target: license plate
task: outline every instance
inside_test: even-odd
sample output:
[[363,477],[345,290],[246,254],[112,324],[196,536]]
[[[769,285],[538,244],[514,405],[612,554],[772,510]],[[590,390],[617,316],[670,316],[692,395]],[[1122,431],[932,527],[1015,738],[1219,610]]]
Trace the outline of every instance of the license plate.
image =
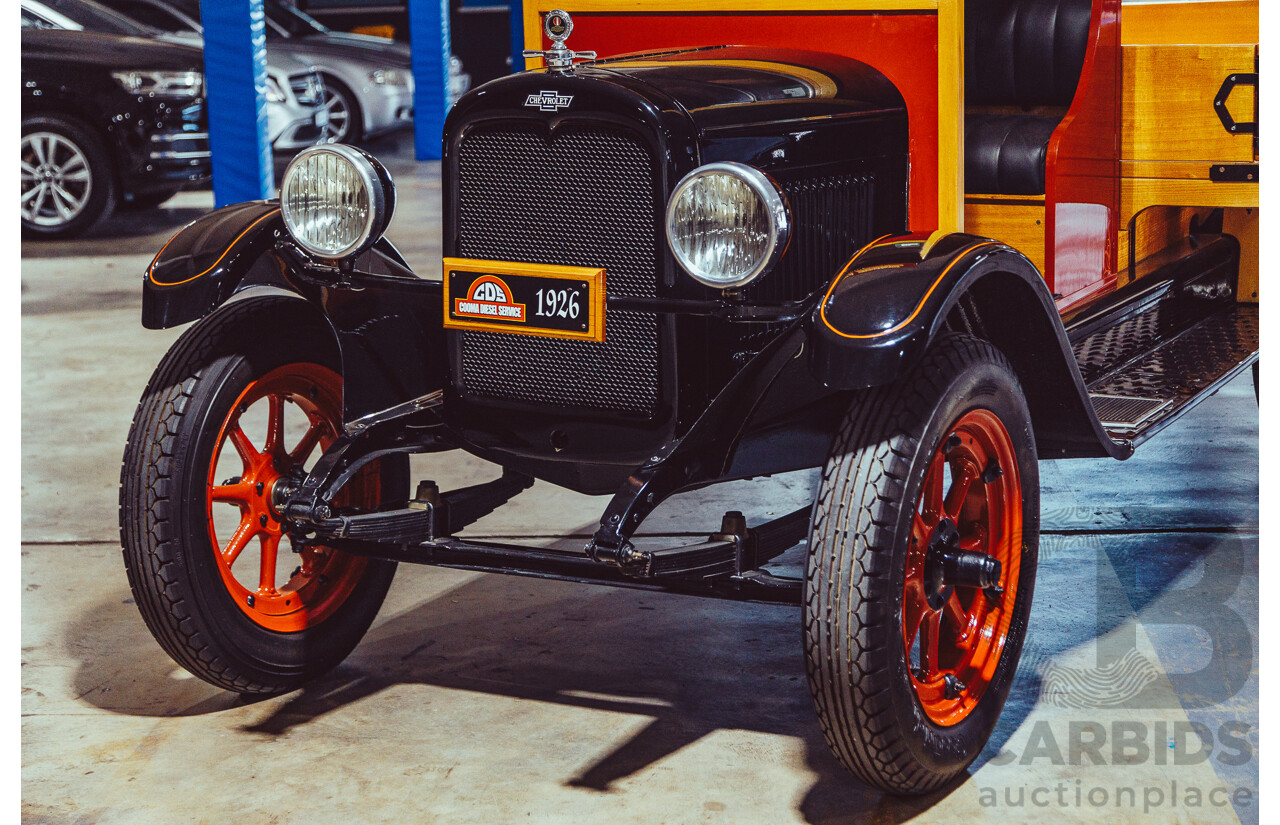
[[316,127],[325,128],[329,123],[329,110],[325,108],[319,108],[314,115],[314,124]]
[[602,342],[604,338],[605,269],[600,268],[543,265],[455,258],[444,258],[444,326],[451,328],[479,330]]

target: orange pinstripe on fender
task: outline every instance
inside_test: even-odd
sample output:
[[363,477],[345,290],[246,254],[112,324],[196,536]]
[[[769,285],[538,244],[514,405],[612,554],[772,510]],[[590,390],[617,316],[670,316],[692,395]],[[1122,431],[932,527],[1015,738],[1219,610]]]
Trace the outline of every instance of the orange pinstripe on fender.
[[242,231],[227,247],[214,263],[203,271],[195,275],[177,282],[161,282],[156,280],[154,276],[154,266],[167,248],[186,228],[181,229],[171,238],[166,243],[156,255],[148,267],[147,274],[151,282],[159,286],[175,286],[195,280],[209,273],[221,262],[235,245],[242,238],[252,229],[265,220],[279,213],[281,209],[277,208],[261,216]]
[[972,252],[983,247],[1000,245],[994,241],[982,241],[963,249],[942,271],[908,317],[891,328],[870,334],[851,334],[842,332],[834,327],[828,320],[825,313],[826,305],[837,285],[841,282],[856,259],[866,248],[858,253],[841,274],[833,282],[823,300],[820,310],[820,315],[824,324],[835,334],[848,339],[868,339],[880,337],[899,331],[917,317],[932,294],[950,271],[954,267]]

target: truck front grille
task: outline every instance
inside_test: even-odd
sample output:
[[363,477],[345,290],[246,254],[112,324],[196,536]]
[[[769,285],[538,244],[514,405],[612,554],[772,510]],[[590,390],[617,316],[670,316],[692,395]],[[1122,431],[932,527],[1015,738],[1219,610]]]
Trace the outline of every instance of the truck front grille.
[[793,234],[787,251],[775,271],[766,275],[747,289],[747,300],[764,303],[802,300],[830,280],[857,250],[872,240],[874,212],[875,176],[869,173],[816,176],[782,180],[782,185],[790,207],[793,224]]
[[[458,149],[457,235],[458,255],[468,258],[606,268],[606,291],[613,295],[648,297],[656,295],[659,271],[656,250],[658,205],[654,193],[654,159],[640,141],[624,130],[598,125],[564,125],[552,136],[533,124],[475,125],[464,134]],[[658,322],[654,315],[606,310],[605,341],[600,343],[470,331],[459,333],[461,392],[467,396],[651,416],[657,406],[659,381]]]

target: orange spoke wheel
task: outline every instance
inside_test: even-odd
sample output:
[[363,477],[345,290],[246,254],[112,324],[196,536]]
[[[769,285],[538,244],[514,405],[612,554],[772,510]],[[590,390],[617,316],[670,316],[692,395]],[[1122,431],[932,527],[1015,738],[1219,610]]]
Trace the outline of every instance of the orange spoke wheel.
[[911,682],[927,716],[939,725],[954,725],[971,712],[990,683],[1005,646],[1017,590],[1022,530],[1022,500],[1019,472],[1012,442],[1001,420],[991,411],[979,409],[964,414],[930,460],[910,531],[903,596],[902,636]]
[[[123,557],[133,596],[148,629],[170,657],[196,676],[222,688],[244,694],[270,695],[292,690],[338,664],[354,649],[376,616],[397,569],[394,561],[351,554],[332,547],[293,541],[280,511],[288,488],[296,488],[342,431],[343,384],[332,333],[302,300],[258,296],[229,303],[187,329],[157,366],[135,413],[122,463],[119,511]],[[406,501],[408,495],[409,455],[391,453],[361,468],[328,504],[337,512],[359,512]]]
[[[323,546],[305,546],[296,554],[289,552],[289,540],[273,502],[275,483],[288,476],[304,478],[306,463],[330,444],[341,427],[341,379],[334,371],[316,364],[299,363],[281,366],[249,384],[236,400],[220,431],[210,467],[207,491],[209,533],[223,584],[241,610],[262,627],[281,632],[295,632],[326,620],[347,598],[361,578],[366,560]],[[376,467],[369,465],[351,481],[335,504],[376,506],[380,494]]]
[[842,764],[860,779],[891,794],[920,794],[938,791],[963,773],[987,743],[1013,685],[1030,614],[1038,555],[1039,474],[1030,410],[1013,365],[994,344],[966,335],[946,331],[897,381],[854,394],[824,467],[811,524],[803,604],[805,660],[811,696],[828,745]]

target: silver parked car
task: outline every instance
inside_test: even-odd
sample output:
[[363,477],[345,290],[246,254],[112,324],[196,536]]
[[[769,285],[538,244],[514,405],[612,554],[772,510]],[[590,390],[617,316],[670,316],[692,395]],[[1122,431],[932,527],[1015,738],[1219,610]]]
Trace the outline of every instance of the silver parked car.
[[[267,137],[274,151],[291,152],[328,140],[329,117],[323,81],[315,68],[274,45],[267,46],[267,76],[266,93]],[[199,34],[161,32],[89,0],[21,0],[24,23],[46,28],[90,31],[136,37],[158,37],[185,45],[203,46]]]
[[291,152],[326,141],[327,135],[329,111],[324,105],[325,89],[321,76],[314,67],[287,55],[273,55],[268,58],[266,92],[267,135],[274,152]]
[[[409,46],[383,38],[334,32],[290,4],[277,0],[265,0],[268,49],[284,51],[318,69],[325,83],[328,120],[325,141],[347,143],[407,126],[412,122],[414,82],[410,66]],[[200,32],[199,0],[102,0],[105,4],[145,24],[170,32]],[[469,88],[470,78],[462,69],[461,62],[454,56],[450,64],[450,103]]]

